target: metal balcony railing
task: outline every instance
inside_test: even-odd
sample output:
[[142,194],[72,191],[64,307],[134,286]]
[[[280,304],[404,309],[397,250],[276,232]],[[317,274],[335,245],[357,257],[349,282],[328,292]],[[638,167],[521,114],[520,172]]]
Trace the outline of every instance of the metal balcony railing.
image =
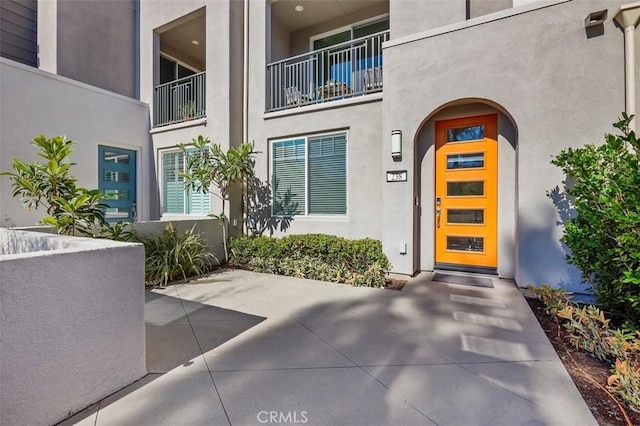
[[383,71],[382,43],[389,40],[389,30],[356,39],[272,63],[267,65],[267,111],[275,111],[378,92],[383,88]]
[[205,117],[206,116],[205,99],[205,72],[201,72],[190,76],[159,85],[155,87],[154,98],[154,127],[158,127]]

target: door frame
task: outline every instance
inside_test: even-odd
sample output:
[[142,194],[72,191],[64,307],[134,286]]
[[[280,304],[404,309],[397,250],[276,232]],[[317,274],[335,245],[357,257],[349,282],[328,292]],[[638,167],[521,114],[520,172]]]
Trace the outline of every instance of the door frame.
[[414,254],[414,271],[433,271],[435,267],[435,223],[434,219],[435,199],[435,121],[446,120],[498,113],[498,260],[497,273],[502,278],[512,279],[516,276],[519,245],[518,213],[522,205],[518,198],[518,182],[519,132],[515,118],[501,105],[491,100],[482,98],[461,98],[440,105],[427,114],[417,128],[413,137],[414,143],[414,157],[415,181],[413,194],[414,198],[414,236],[413,240]]

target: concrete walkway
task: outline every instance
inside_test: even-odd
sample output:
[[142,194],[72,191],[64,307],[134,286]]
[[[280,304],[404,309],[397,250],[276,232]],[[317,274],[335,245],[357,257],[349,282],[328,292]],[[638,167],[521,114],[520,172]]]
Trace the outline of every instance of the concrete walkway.
[[193,283],[148,292],[146,311],[148,376],[68,420],[65,424],[101,425],[258,425],[262,424],[371,425],[596,425],[592,416],[518,289],[512,282],[493,279],[494,289],[430,282],[432,274],[421,274],[400,291],[362,288],[240,271],[227,271]]

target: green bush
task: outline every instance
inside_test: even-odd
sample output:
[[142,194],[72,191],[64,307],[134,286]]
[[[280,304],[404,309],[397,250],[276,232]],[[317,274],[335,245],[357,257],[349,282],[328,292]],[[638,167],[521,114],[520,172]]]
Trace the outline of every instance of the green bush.
[[161,234],[136,235],[133,239],[143,243],[145,250],[145,280],[147,285],[154,285],[165,286],[171,281],[183,278],[186,282],[189,277],[200,275],[211,270],[213,266],[219,263],[213,254],[209,252],[200,235],[193,232],[193,227],[186,231],[180,231],[170,223]]
[[390,267],[388,259],[383,252],[380,241],[371,239],[351,240],[331,235],[317,234],[304,234],[302,235],[292,235],[277,239],[269,237],[243,237],[235,238],[230,241],[230,263],[256,271],[325,281],[346,283],[357,286],[382,287],[385,283],[385,276]]
[[640,144],[634,132],[629,130],[630,117],[623,113],[623,118],[613,125],[622,132],[616,135],[607,134],[603,146],[590,145],[576,149],[569,148],[560,152],[552,162],[561,168],[568,178],[566,189],[567,199],[578,215],[566,221],[563,240],[572,252],[567,257],[568,262],[580,269],[583,279],[592,286],[598,305],[610,314],[617,323],[627,322],[640,325]]

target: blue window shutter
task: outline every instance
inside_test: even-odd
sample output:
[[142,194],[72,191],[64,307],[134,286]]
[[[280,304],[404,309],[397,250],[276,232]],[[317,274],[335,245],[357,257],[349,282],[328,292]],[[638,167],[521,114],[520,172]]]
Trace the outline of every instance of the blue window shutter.
[[309,214],[328,215],[346,215],[347,211],[346,200],[346,134],[309,138],[309,158],[308,162],[309,182],[308,192],[309,196]]
[[162,153],[162,159],[163,203],[163,213],[184,214],[185,210],[185,199],[184,184],[183,179],[175,173],[184,169],[184,155],[180,152]]
[[272,166],[273,213],[279,215],[288,215],[305,214],[306,198],[305,143],[305,139],[294,139],[296,140],[281,141],[273,143]]
[[207,192],[197,192],[190,190],[187,197],[188,201],[189,210],[186,212],[189,214],[193,214],[206,215],[210,213],[210,194]]

